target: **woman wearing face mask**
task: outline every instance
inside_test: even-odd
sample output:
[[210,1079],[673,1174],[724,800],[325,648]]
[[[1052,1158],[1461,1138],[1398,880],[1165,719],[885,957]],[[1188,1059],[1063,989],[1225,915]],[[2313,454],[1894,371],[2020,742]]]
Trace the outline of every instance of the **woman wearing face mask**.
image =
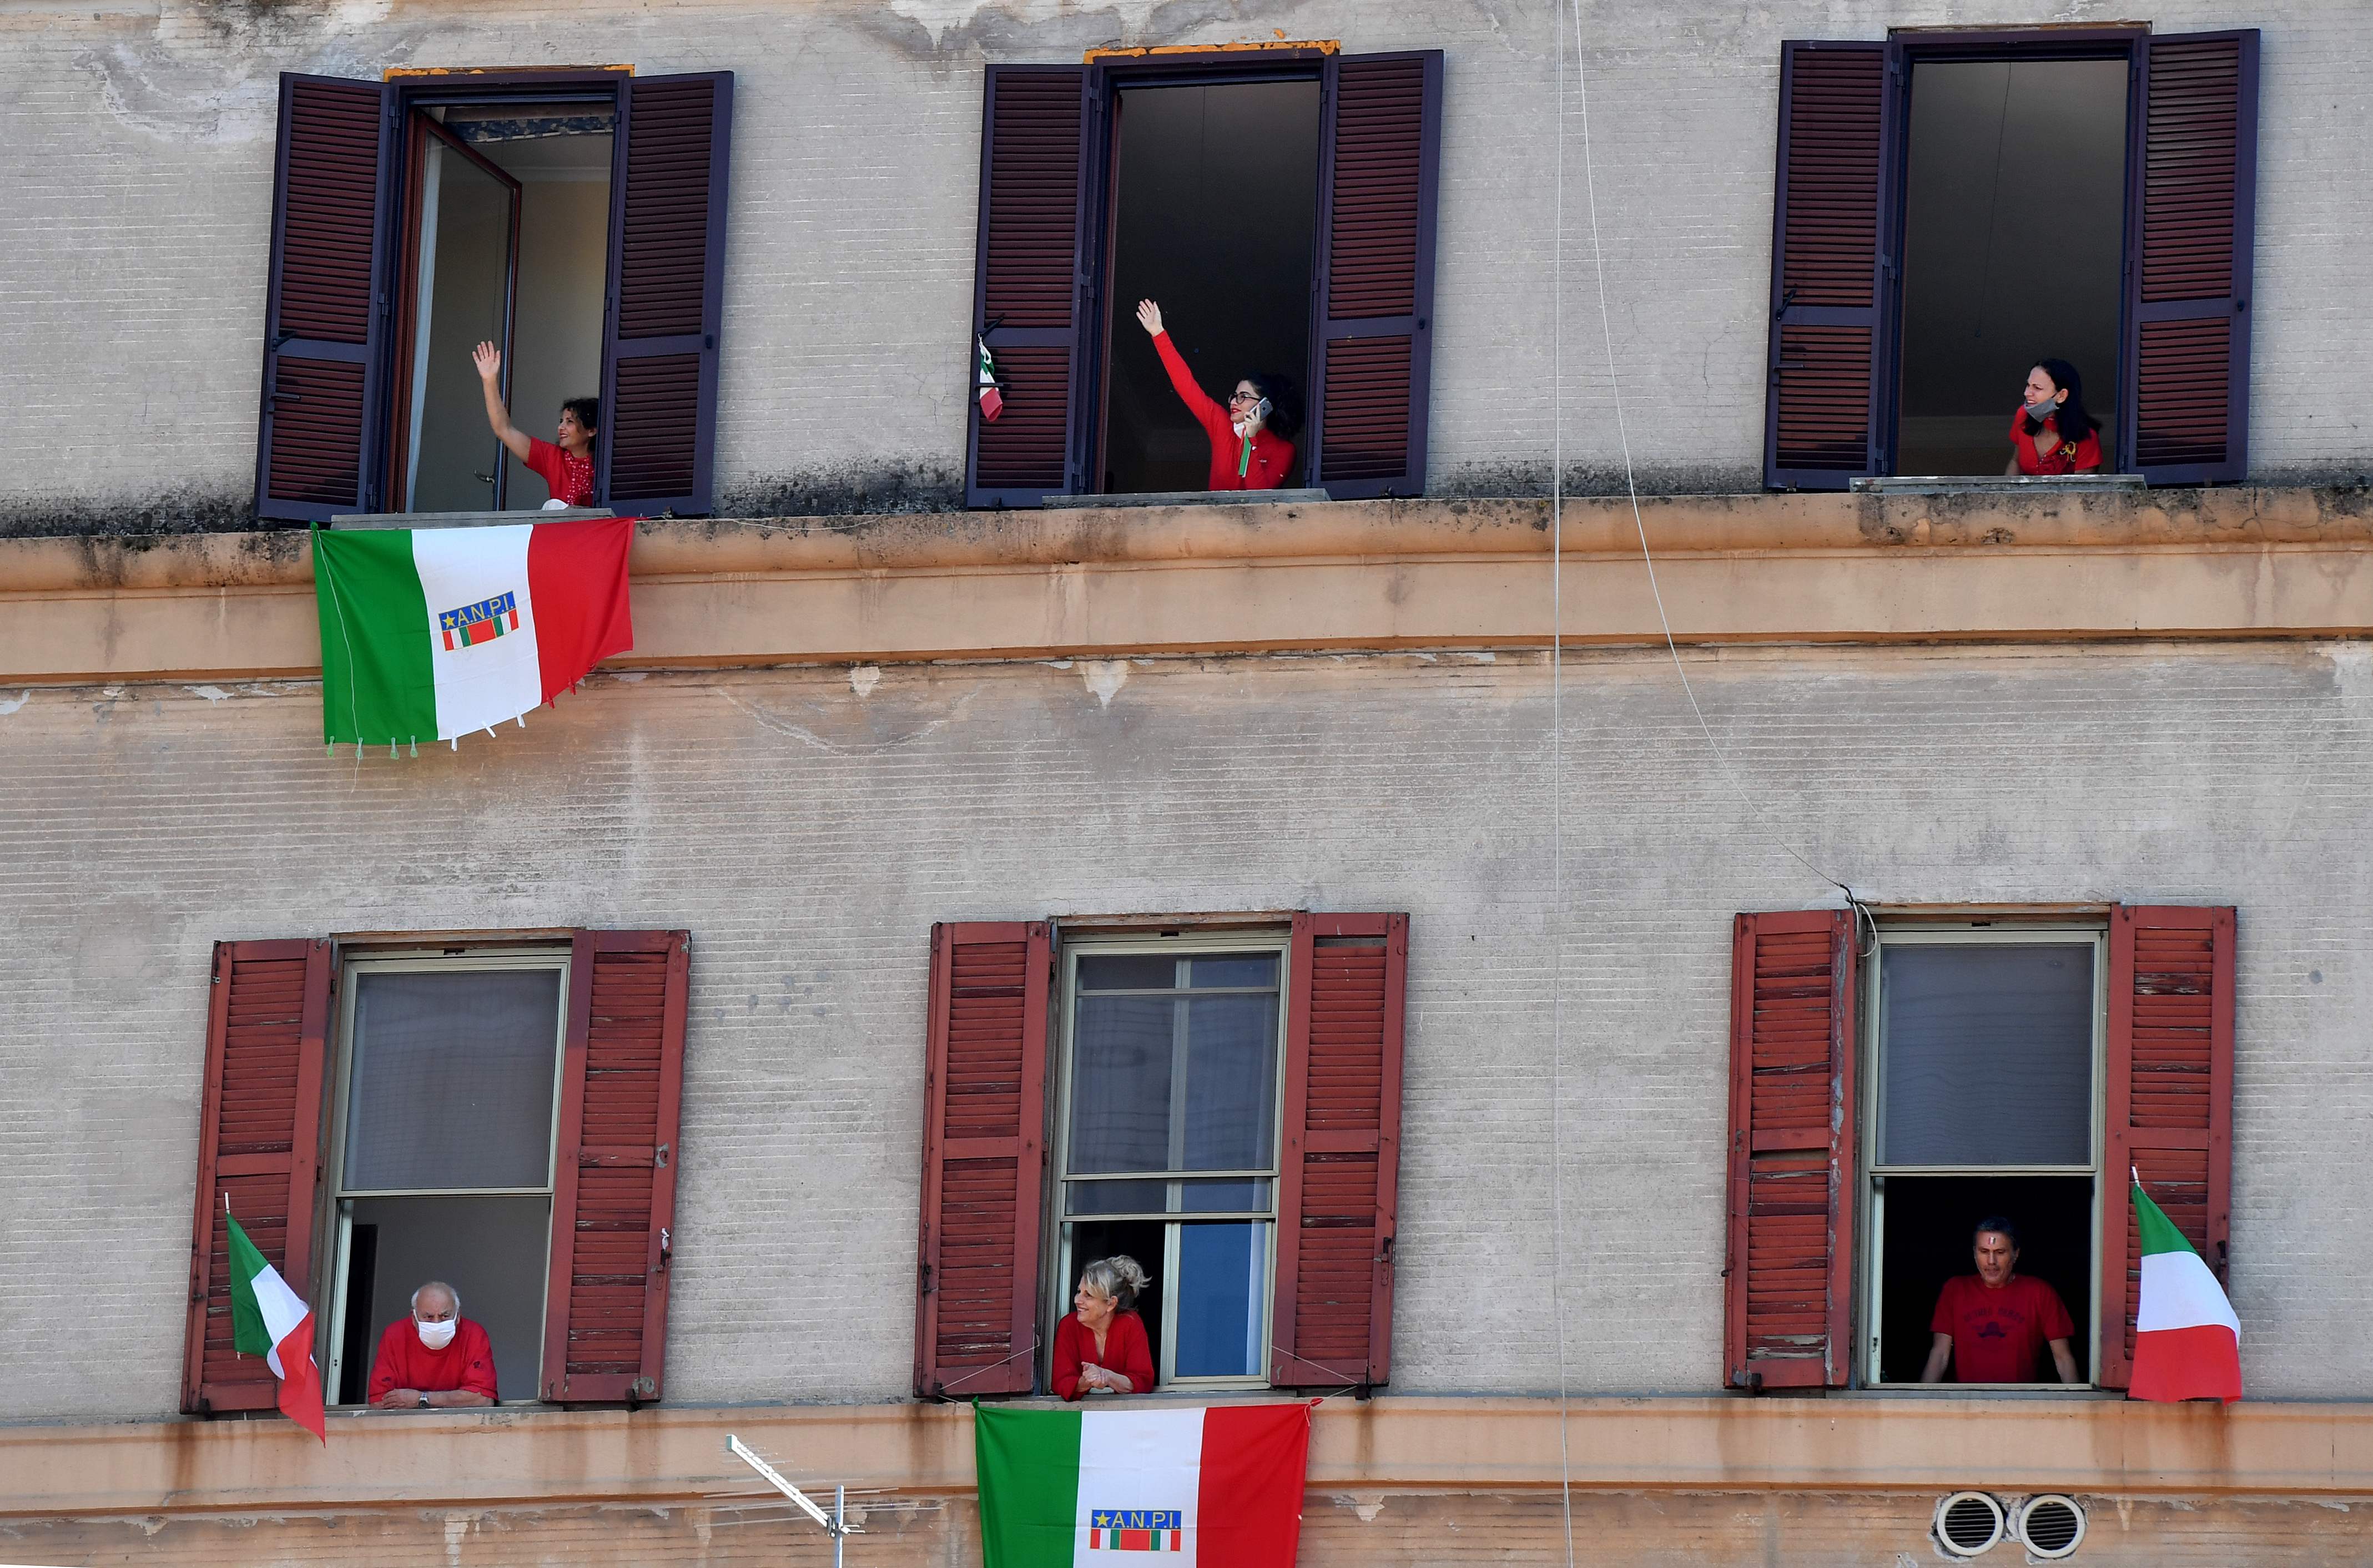
[[1296,450],[1289,438],[1299,427],[1298,401],[1289,380],[1274,372],[1257,372],[1239,380],[1226,408],[1204,393],[1165,331],[1159,306],[1146,298],[1137,307],[1137,318],[1151,338],[1175,392],[1205,431],[1212,448],[1207,488],[1217,491],[1279,488],[1285,484]]
[[2103,463],[2098,435],[2098,424],[2084,408],[2080,376],[2073,366],[2063,359],[2044,359],[2032,368],[2024,390],[2023,403],[2011,426],[2013,454],[2006,475],[2050,475],[2099,472]]

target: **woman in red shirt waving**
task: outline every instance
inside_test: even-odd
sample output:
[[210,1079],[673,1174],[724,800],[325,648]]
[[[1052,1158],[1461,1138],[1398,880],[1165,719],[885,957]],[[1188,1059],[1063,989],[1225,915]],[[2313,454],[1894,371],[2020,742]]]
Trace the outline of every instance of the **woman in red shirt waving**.
[[1151,335],[1174,388],[1209,438],[1212,453],[1206,488],[1216,491],[1270,489],[1284,486],[1296,451],[1289,437],[1299,426],[1297,398],[1285,376],[1261,371],[1239,380],[1226,408],[1206,395],[1165,331],[1160,309],[1152,299],[1142,299],[1136,310],[1139,322]]
[[2098,435],[2098,424],[2084,408],[2080,378],[2074,366],[2062,359],[2044,359],[2033,368],[2025,386],[2022,408],[2015,415],[2010,433],[2014,452],[2005,474],[2035,476],[2099,472],[2103,462]]
[[501,355],[491,342],[480,342],[473,356],[480,378],[489,426],[502,445],[546,483],[551,497],[544,507],[590,507],[595,505],[594,444],[599,433],[599,398],[588,396],[569,399],[563,404],[556,429],[557,445],[529,437],[510,424],[499,388]]
[[1074,1312],[1062,1317],[1056,1331],[1052,1382],[1055,1392],[1069,1401],[1093,1393],[1125,1394],[1150,1391],[1156,1379],[1144,1323],[1131,1308],[1149,1278],[1134,1259],[1121,1255],[1087,1264],[1074,1297]]

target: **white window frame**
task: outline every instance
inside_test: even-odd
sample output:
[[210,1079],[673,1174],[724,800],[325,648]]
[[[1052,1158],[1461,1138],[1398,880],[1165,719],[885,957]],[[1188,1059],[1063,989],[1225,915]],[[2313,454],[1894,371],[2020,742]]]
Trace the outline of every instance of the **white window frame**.
[[[1116,1219],[1164,1223],[1164,1246],[1158,1283],[1164,1293],[1161,1344],[1153,1347],[1159,1387],[1184,1390],[1268,1388],[1268,1348],[1272,1342],[1287,1046],[1293,989],[1291,930],[1266,929],[1173,936],[1081,936],[1063,939],[1058,973],[1058,1028],[1052,1175],[1046,1221],[1048,1237],[1044,1321],[1052,1324],[1071,1309],[1070,1297],[1076,1274],[1068,1224]],[[1272,953],[1278,957],[1279,977],[1271,1165],[1264,1169],[1193,1172],[1190,1179],[1267,1179],[1270,1201],[1266,1211],[1169,1212],[1164,1215],[1068,1216],[1065,1211],[1068,1185],[1073,1180],[1144,1180],[1160,1178],[1130,1173],[1101,1173],[1077,1179],[1069,1175],[1078,965],[1081,957],[1136,954],[1180,956]],[[1178,1278],[1179,1225],[1186,1221],[1266,1221],[1268,1242],[1259,1312],[1263,1370],[1256,1375],[1174,1377],[1177,1314],[1175,1292]],[[1053,1338],[1050,1332],[1041,1358],[1042,1375],[1051,1378]],[[1188,1177],[1173,1177],[1170,1203],[1180,1202],[1176,1183]]]
[[[2090,1252],[2084,1317],[2088,1369],[2098,1376],[2099,1361],[2102,1161],[2106,1145],[2106,1075],[2109,977],[2108,929],[2103,921],[1995,921],[1876,925],[1875,945],[1863,964],[1857,1154],[1863,1280],[1862,1369],[1858,1386],[1873,1389],[1988,1392],[2060,1388],[2074,1394],[2098,1387],[2095,1381],[2071,1386],[2040,1383],[1933,1385],[1882,1381],[1885,1206],[1887,1178],[1891,1176],[2091,1176],[2094,1194],[2089,1219]],[[2091,1156],[2088,1164],[2047,1165],[1888,1165],[1876,1161],[1883,1143],[1882,1062],[1884,1047],[1883,957],[1888,946],[2065,946],[2089,948],[2093,965],[2091,1101]]]
[[[330,1309],[320,1331],[316,1363],[324,1368],[324,1391],[333,1400],[343,1386],[343,1359],[352,1234],[352,1206],[355,1199],[444,1196],[543,1196],[549,1204],[553,1198],[562,1084],[566,1067],[571,951],[567,947],[378,954],[347,958],[341,964],[334,1049],[334,1084],[331,1144],[324,1177],[332,1226]],[[344,1170],[348,1117],[355,1008],[360,977],[372,973],[529,971],[555,970],[559,977],[552,1104],[544,1181],[540,1187],[408,1188],[347,1188]],[[540,1352],[551,1305],[546,1282],[536,1342]],[[549,1280],[549,1227],[540,1272]],[[516,1406],[540,1404],[539,1398],[498,1401]]]

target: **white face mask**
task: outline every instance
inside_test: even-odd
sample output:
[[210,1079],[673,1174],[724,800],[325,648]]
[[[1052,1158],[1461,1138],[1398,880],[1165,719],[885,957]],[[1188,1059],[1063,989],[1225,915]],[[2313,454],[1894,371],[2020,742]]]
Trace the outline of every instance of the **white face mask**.
[[457,1331],[456,1320],[423,1321],[415,1319],[415,1326],[419,1338],[425,1346],[432,1350],[441,1350],[451,1342]]

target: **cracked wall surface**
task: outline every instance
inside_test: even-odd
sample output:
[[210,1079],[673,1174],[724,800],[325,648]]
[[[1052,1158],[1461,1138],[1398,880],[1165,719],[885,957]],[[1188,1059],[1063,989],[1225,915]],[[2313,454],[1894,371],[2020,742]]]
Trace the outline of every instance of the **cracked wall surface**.
[[[1430,485],[1441,494],[1534,493],[1559,454],[1576,489],[1619,487],[1628,453],[1642,486],[1662,491],[1753,488],[1760,465],[1776,72],[1783,37],[1880,38],[1890,25],[2013,25],[2123,18],[2110,0],[1852,0],[1819,7],[1583,5],[1578,19],[1584,76],[1566,81],[1561,206],[1554,8],[1489,0],[1140,0],[1099,7],[1062,0],[530,5],[486,9],[438,0],[118,0],[94,7],[22,0],[0,12],[0,531],[228,526],[251,498],[276,77],[282,70],[376,78],[386,67],[633,62],[642,73],[731,68],[738,74],[718,461],[719,507],[734,512],[939,509],[961,500],[983,63],[1077,60],[1088,47],[1318,37],[1358,52],[1440,47],[1447,56],[1430,456]],[[2248,25],[2264,28],[2251,440],[2258,477],[2362,481],[2373,460],[2363,415],[2372,351],[2357,252],[2373,170],[2373,125],[2355,111],[2355,82],[2373,59],[2373,10],[2340,0],[2250,13],[2213,0],[2168,0],[2147,18],[2161,31]],[[1624,427],[1618,433],[1590,231],[1594,199]]]
[[[2240,643],[2049,649],[1770,649],[1687,655],[1710,730],[1768,817],[1752,815],[1716,765],[1661,654],[1568,652],[1558,698],[1543,658],[1520,653],[1142,660],[602,675],[519,728],[402,760],[322,752],[318,686],[304,682],[10,690],[0,730],[0,1082],[39,1087],[2,1102],[0,1420],[154,1418],[177,1402],[211,943],[361,931],[593,926],[690,930],[692,992],[667,1369],[672,1401],[898,1400],[909,1384],[929,931],[933,921],[1293,908],[1412,914],[1393,1385],[1408,1393],[1554,1391],[1549,1168],[1563,1167],[1565,1375],[1574,1392],[1713,1392],[1720,1375],[1731,916],[1835,902],[1791,848],[1878,902],[2201,902],[2239,907],[2232,1283],[2253,1397],[2373,1398],[2373,1342],[2354,1328],[2373,1277],[2351,1221],[2373,1198],[2355,1150],[2373,1108],[2373,986],[2358,915],[2373,897],[2360,837],[2373,761],[2373,662],[2359,645]],[[1563,902],[1552,899],[1552,704],[1563,710]]]

